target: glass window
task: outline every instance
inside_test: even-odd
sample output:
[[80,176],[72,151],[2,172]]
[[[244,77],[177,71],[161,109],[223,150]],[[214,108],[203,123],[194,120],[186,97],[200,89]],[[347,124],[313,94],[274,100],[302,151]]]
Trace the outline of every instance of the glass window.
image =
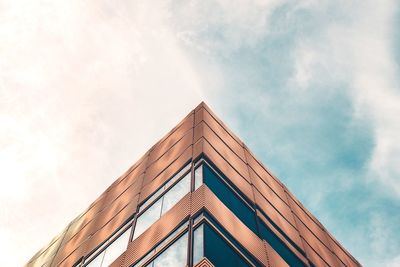
[[190,169],[191,165],[190,162],[189,164],[184,167],[184,168],[171,178],[161,187],[149,198],[140,206],[139,212],[143,210],[145,208],[158,197],[170,186],[177,180],[187,171]]
[[187,232],[183,235],[165,250],[150,263],[145,266],[152,267],[182,267],[186,266],[187,260],[188,238],[188,234]]
[[255,215],[255,211],[253,210],[235,193],[232,190],[207,164],[203,164],[203,176],[204,182],[217,197],[249,228],[255,233],[257,234],[257,225]]
[[170,189],[160,198],[139,216],[136,223],[133,239],[137,238],[141,234],[171,208],[180,200],[190,191],[190,173],[189,173],[177,183]]
[[158,190],[149,198],[140,206],[139,212],[143,211],[146,207],[162,194],[164,191],[164,187],[162,187]]
[[161,250],[165,244],[169,243],[173,238],[183,230],[188,227],[188,221],[187,221],[175,230],[166,238],[153,249],[146,255],[140,261],[133,265],[133,267],[141,266],[144,263],[155,254]]
[[185,177],[166,193],[163,198],[163,203],[161,216],[162,215],[164,214],[171,208],[180,200],[190,191],[190,173],[188,173]]
[[160,218],[161,211],[162,205],[162,198],[161,198],[156,202],[142,214],[139,216],[136,222],[134,234],[133,239],[134,239],[144,232],[147,228]]
[[127,248],[129,241],[131,230],[129,227],[126,231],[115,240],[106,248],[102,266],[108,266],[118,258]]
[[101,267],[102,265],[103,260],[105,252],[104,250],[102,253],[101,253],[88,264],[84,266],[91,267]]
[[195,190],[200,187],[203,183],[203,164],[196,168],[194,175],[195,177]]
[[251,266],[242,256],[237,253],[237,251],[230,246],[212,227],[207,224],[204,224],[204,256],[210,260],[212,264],[216,267],[232,266],[239,267],[246,267]]
[[277,237],[264,223],[260,221],[260,234],[263,239],[267,241],[280,256],[291,266],[305,266],[301,260]]
[[205,224],[202,224],[194,230],[193,237],[193,265],[197,264],[204,256],[204,242],[203,225]]

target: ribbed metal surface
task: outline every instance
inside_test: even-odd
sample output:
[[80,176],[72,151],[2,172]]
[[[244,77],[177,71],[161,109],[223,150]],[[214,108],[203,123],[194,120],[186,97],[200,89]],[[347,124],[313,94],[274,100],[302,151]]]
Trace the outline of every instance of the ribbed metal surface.
[[[257,210],[257,217],[267,225],[289,249],[307,265],[309,260],[316,266],[361,266],[358,262],[335,240],[323,226],[250,151],[237,136],[232,133],[224,124],[205,104],[201,103],[164,137],[153,146],[150,150],[122,175],[79,216],[70,223],[64,231],[31,259],[27,266],[70,266],[83,256],[88,254],[108,237],[136,212],[137,205],[149,196],[189,161],[204,154],[254,206],[258,206],[269,219]],[[204,186],[189,194],[138,238],[129,244],[128,249],[111,266],[128,266],[146,253],[149,248],[161,240],[184,219],[205,207],[233,237],[266,266],[284,266],[282,259],[268,244],[251,231]],[[307,258],[302,255],[292,243],[294,243]],[[271,224],[269,220],[279,227],[279,231]],[[291,239],[289,243],[282,233]],[[200,266],[210,266],[207,262]]]
[[195,267],[214,267],[214,266],[207,258],[203,258],[202,260],[195,265]]
[[145,232],[132,242],[130,243],[126,252],[125,253],[125,257],[122,266],[128,267],[141,257],[145,255],[149,250],[151,248],[168,236],[168,234],[186,218],[190,215],[190,193],[189,193],[161,218],[148,228]]

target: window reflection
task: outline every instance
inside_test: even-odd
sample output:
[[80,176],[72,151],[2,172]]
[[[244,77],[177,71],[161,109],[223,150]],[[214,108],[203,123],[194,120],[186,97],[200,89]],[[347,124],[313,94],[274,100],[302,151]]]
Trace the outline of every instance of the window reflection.
[[163,205],[161,215],[163,215],[188,193],[190,189],[190,173],[188,173],[184,178],[166,193],[163,198]]
[[103,260],[105,252],[104,250],[102,253],[101,253],[88,264],[84,266],[88,267],[101,267],[102,265]]
[[104,250],[89,263],[84,266],[89,267],[104,267],[108,266],[118,258],[127,248],[131,231],[130,226],[127,230],[116,239]]
[[132,228],[129,228],[106,248],[102,266],[108,266],[118,258],[127,248],[131,231],[129,230]]
[[187,232],[183,235],[156,258],[146,266],[149,267],[182,267],[186,266],[187,258],[188,233]]
[[187,221],[175,230],[166,238],[153,249],[138,262],[134,265],[132,266],[135,267],[142,266],[143,262],[144,263],[150,258],[154,255],[161,250],[162,250],[163,246],[167,244],[175,237],[186,228],[188,227],[188,221]]
[[137,238],[141,234],[156,221],[171,208],[180,200],[190,191],[190,173],[189,173],[184,177],[169,190],[159,199],[139,216],[136,223],[133,239]]
[[200,226],[196,228],[193,234],[193,265],[197,264],[204,256],[204,227],[202,223]]
[[170,186],[176,181],[186,172],[191,168],[191,164],[189,163],[180,171],[170,179],[161,187],[148,199],[140,206],[139,212],[143,210],[145,208],[158,197]]
[[203,182],[203,165],[200,165],[195,171],[194,175],[195,177],[195,190],[201,186]]
[[141,234],[160,217],[162,205],[162,198],[161,198],[156,202],[148,209],[137,219],[133,238],[134,239]]

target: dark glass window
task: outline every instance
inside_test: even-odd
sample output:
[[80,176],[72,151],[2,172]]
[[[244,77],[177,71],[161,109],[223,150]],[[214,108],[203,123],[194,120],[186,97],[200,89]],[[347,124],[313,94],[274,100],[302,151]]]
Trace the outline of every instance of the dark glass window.
[[229,187],[207,164],[202,164],[203,169],[202,171],[203,177],[203,181],[218,198],[249,228],[255,233],[257,234],[257,225],[255,216],[255,212],[236,194]]
[[[204,256],[212,262],[214,266],[219,267],[231,266],[234,267],[245,267],[252,266],[230,246],[213,228],[207,224],[204,224],[203,228],[204,242]],[[201,230],[199,227],[199,231]]]
[[267,241],[280,256],[291,266],[305,266],[301,260],[278,238],[264,223],[260,222],[259,227],[260,225],[260,234],[263,239]]
[[252,254],[247,251],[240,243],[235,240],[233,236],[220,225],[209,213],[205,212],[203,214],[206,219],[219,231],[222,235],[232,243],[235,248],[241,252],[246,258],[252,262],[254,266],[263,266],[258,263],[258,262],[252,255]]

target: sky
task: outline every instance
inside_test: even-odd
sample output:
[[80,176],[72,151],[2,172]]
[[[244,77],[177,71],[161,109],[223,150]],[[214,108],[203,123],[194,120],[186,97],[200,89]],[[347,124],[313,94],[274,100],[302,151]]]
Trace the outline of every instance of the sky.
[[226,124],[243,140],[256,155],[364,266],[400,266],[400,61],[400,2],[395,0],[331,1],[251,0],[153,1],[121,0],[0,0],[0,249],[6,257],[1,257],[0,266],[22,266],[38,250],[60,232],[118,177],[201,101],[205,101]]

